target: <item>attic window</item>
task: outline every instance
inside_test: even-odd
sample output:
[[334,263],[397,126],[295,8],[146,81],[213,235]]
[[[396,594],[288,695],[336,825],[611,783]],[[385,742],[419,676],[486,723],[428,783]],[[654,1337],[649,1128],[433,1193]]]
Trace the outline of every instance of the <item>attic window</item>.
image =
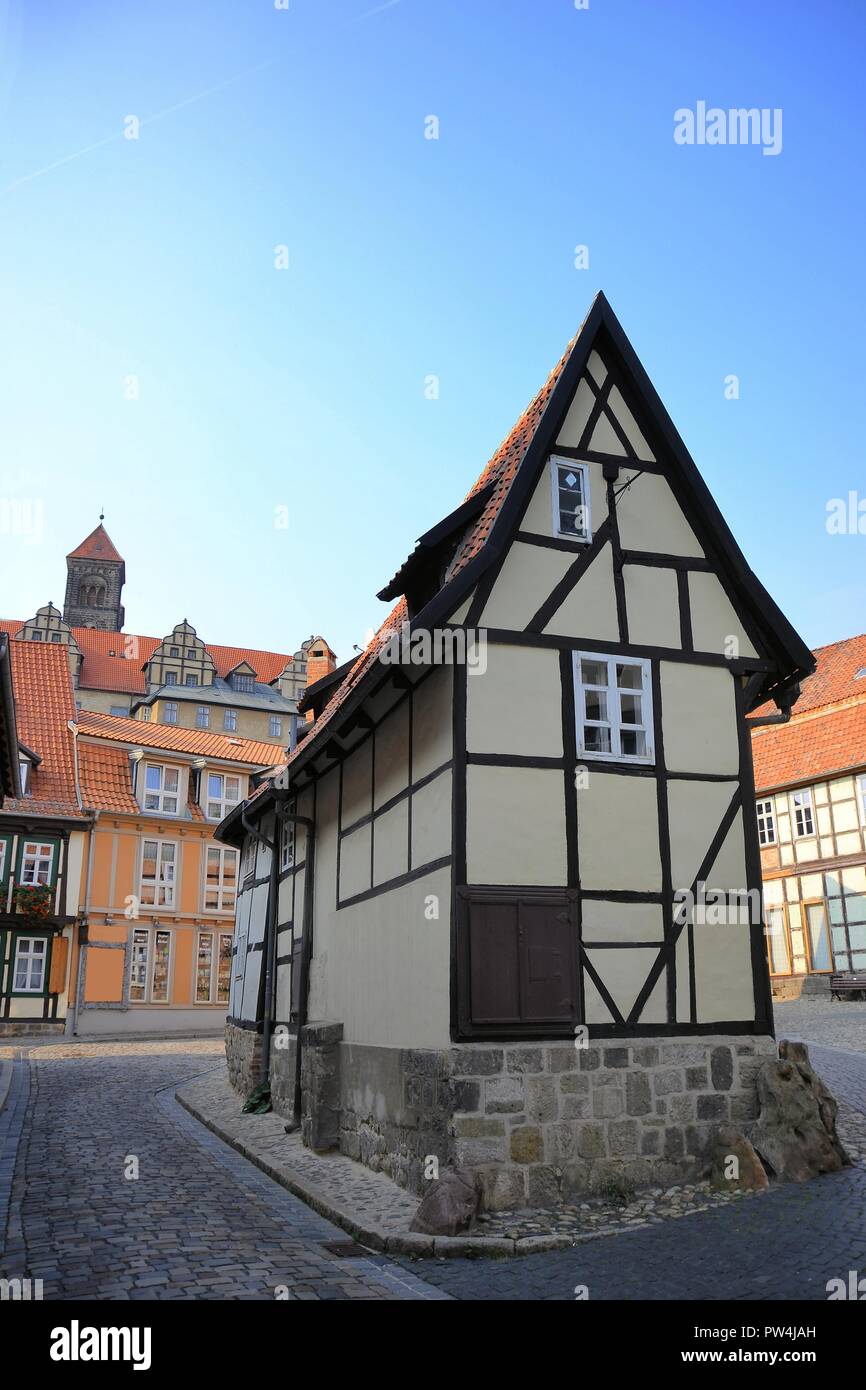
[[550,461],[553,514],[553,531],[556,536],[579,542],[588,542],[591,538],[589,476],[588,465],[553,456]]
[[243,692],[254,692],[255,679],[254,676],[248,674],[234,673],[231,679],[232,686],[235,690]]
[[861,679],[866,678],[866,666],[860,668],[856,671],[854,679]]

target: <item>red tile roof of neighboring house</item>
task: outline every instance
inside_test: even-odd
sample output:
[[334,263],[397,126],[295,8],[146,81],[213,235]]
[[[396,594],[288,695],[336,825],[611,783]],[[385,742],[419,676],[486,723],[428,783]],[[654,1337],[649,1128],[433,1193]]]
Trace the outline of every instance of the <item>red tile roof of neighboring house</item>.
[[[70,629],[84,656],[78,684],[85,689],[96,689],[134,694],[147,694],[147,687],[143,667],[163,639],[124,632],[76,627]],[[214,661],[217,676],[224,678],[242,661],[250,662],[260,683],[269,684],[277,679],[293,654],[217,644],[204,644]],[[14,636],[24,625],[23,620],[0,620],[0,628]]]
[[66,647],[25,642],[10,642],[10,647],[19,741],[43,760],[31,771],[31,795],[17,799],[6,798],[0,815],[38,815],[78,819],[84,816],[76,794],[73,735],[67,724],[77,716]]
[[824,709],[782,725],[766,727],[752,732],[752,745],[756,790],[760,792],[790,785],[804,784],[835,774],[866,767],[866,702],[839,708]]
[[167,750],[233,761],[263,767],[270,767],[284,760],[284,750],[273,744],[197,729],[190,729],[116,716],[99,712],[81,710],[77,716],[78,727],[83,735],[149,748]]
[[119,811],[133,814],[140,813],[140,809],[132,793],[129,756],[126,749],[89,743],[82,739],[79,743],[79,757],[82,798],[86,806],[102,810]]
[[68,554],[67,558],[76,558],[122,562],[122,558],[101,523],[86,538],[81,544]]

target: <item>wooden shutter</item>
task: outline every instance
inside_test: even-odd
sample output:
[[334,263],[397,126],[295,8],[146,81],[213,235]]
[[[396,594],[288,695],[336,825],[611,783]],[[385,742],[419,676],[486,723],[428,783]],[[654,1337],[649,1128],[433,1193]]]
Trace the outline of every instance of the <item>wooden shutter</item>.
[[68,951],[68,940],[64,937],[55,937],[51,945],[51,952],[48,990],[49,994],[62,993],[66,985],[66,978]]
[[532,1034],[568,1035],[578,1017],[577,926],[574,902],[568,894],[551,890],[465,890],[461,891],[458,924],[458,995],[461,1034],[485,1036]]

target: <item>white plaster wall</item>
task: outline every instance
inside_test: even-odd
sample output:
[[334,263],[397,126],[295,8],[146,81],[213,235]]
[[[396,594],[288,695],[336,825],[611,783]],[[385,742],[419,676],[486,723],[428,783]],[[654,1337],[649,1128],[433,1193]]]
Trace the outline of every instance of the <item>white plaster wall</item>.
[[659,850],[656,779],[594,771],[588,760],[589,786],[578,790],[578,836],[581,882],[584,888],[595,889],[658,891],[661,887],[661,865]]
[[734,679],[726,668],[661,661],[660,680],[662,699],[662,721],[667,769],[672,771],[739,775],[739,749],[737,733]]
[[659,553],[678,556],[701,557],[704,552],[667,482],[661,475],[645,473],[635,479],[629,488],[619,495],[617,513],[621,542],[624,549]]
[[[692,571],[688,577],[692,632],[695,649],[728,656],[757,656],[756,651],[740,621],[717,576],[708,572]],[[736,646],[731,645],[731,637],[735,640]]]
[[471,752],[562,757],[562,700],[558,653],[553,650],[488,643],[486,672],[469,674],[467,680],[467,746]]
[[562,886],[567,880],[564,788],[563,773],[557,770],[484,766],[469,766],[467,770],[467,880],[474,884]]
[[626,564],[623,568],[630,644],[680,649],[681,641],[677,576],[675,570]]

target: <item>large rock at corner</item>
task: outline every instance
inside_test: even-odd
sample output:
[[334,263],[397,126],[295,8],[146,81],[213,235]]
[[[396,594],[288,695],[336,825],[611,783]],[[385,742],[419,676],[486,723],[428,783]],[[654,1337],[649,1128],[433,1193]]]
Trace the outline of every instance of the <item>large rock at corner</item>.
[[454,1236],[470,1229],[474,1225],[479,1205],[480,1193],[473,1171],[466,1168],[445,1169],[436,1180],[432,1181],[430,1188],[421,1201],[410,1226],[410,1231],[433,1235]]
[[768,1175],[751,1141],[739,1130],[731,1126],[721,1126],[716,1133],[710,1146],[705,1155],[704,1177],[708,1178],[713,1188],[722,1191],[734,1190],[751,1191],[764,1191],[769,1185]]
[[836,1133],[837,1103],[812,1068],[806,1044],[783,1041],[779,1045],[779,1060],[766,1060],[756,1074],[759,1117],[750,1130],[750,1141],[772,1175],[783,1181],[801,1182],[820,1174],[839,1170],[850,1162]]

